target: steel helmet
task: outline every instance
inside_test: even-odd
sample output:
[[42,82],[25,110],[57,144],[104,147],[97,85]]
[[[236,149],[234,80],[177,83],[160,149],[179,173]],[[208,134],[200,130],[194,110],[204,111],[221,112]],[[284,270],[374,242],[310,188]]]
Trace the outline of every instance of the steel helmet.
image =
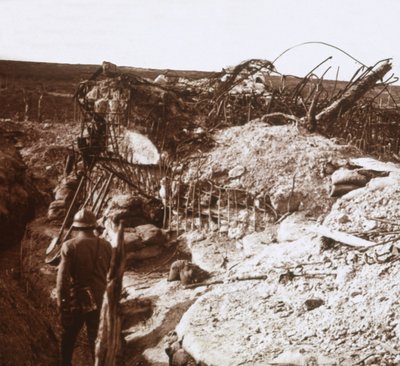
[[87,209],[81,209],[76,213],[74,217],[72,226],[75,228],[95,228],[97,223],[95,215],[89,210]]

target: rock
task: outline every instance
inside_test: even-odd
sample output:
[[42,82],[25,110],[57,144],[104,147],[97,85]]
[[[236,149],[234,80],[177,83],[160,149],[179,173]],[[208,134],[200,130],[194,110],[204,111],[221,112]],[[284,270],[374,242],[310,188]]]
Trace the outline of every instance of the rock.
[[321,299],[309,299],[304,302],[304,305],[307,311],[310,311],[315,309],[319,307],[324,304],[324,301]]
[[160,154],[158,150],[151,140],[145,136],[139,133],[131,131],[127,131],[123,142],[126,146],[128,155],[131,162],[139,164],[150,165],[154,165],[159,163],[160,159]]
[[[284,214],[288,212],[293,212],[298,210],[303,199],[303,194],[299,192],[294,191],[293,193],[289,190],[279,189],[271,195],[271,203],[274,209],[280,214]],[[290,200],[290,205],[288,204]]]
[[296,213],[293,213],[282,221],[279,225],[277,232],[277,240],[280,242],[291,241],[295,241],[308,234],[309,234],[309,227],[315,224],[315,222],[310,220],[306,218],[304,214],[300,212]]
[[246,170],[244,166],[239,165],[231,169],[228,173],[229,178],[234,179],[232,178],[237,178],[244,174]]
[[153,347],[155,348],[148,348],[143,352],[143,356],[145,359],[150,365],[165,366],[169,365],[169,359],[167,355],[164,351],[164,350],[158,347]]
[[161,85],[166,85],[168,83],[168,79],[165,75],[161,74],[159,75],[154,79],[154,83],[157,83]]

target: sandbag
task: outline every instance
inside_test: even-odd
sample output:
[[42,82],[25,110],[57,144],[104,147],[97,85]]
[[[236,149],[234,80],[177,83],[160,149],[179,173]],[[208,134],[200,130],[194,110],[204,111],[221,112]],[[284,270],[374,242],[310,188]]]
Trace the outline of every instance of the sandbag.
[[70,188],[63,186],[62,186],[58,188],[57,189],[55,192],[55,200],[68,201],[74,196],[74,190],[73,192]]
[[125,249],[126,253],[133,252],[137,250],[142,249],[144,246],[142,241],[138,234],[136,233],[134,229],[128,228],[127,227],[124,231],[124,237]]
[[166,233],[161,229],[151,224],[147,224],[147,225],[136,226],[135,230],[141,238],[146,245],[159,245],[163,246],[168,241],[168,237]]
[[49,206],[49,210],[51,209],[55,209],[66,208],[66,205],[64,200],[56,200],[52,202],[51,202]]
[[58,208],[56,209],[50,209],[48,210],[48,214],[47,216],[50,221],[57,220],[61,220],[65,217],[66,213],[66,209]]
[[368,181],[367,177],[359,173],[358,171],[345,169],[342,168],[337,170],[332,174],[331,181],[332,179],[332,184],[337,185],[345,184],[356,185],[360,187],[361,187],[365,186]]
[[330,192],[330,197],[339,197],[347,193],[356,189],[360,188],[360,186],[353,184],[336,184],[338,185],[333,185]]

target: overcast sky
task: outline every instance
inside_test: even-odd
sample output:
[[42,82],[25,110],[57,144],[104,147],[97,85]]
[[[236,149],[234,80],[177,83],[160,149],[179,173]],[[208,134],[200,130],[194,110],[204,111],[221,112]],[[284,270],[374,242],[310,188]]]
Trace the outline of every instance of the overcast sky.
[[[0,59],[92,64],[100,64],[104,59],[119,65],[156,68],[209,70],[218,71],[228,65],[233,65],[250,58],[260,58],[273,60],[286,49],[303,42],[318,41],[329,43],[346,51],[365,64],[372,65],[383,58],[393,58],[395,75],[400,75],[400,47],[398,37],[400,33],[400,0],[189,0],[0,0]],[[335,49],[320,45],[312,44],[298,47],[288,52],[276,61],[276,67],[282,73],[303,76],[326,57],[333,56],[333,60],[320,70],[333,66],[329,78],[334,78],[338,66],[340,66],[339,79],[348,79],[360,65]]]

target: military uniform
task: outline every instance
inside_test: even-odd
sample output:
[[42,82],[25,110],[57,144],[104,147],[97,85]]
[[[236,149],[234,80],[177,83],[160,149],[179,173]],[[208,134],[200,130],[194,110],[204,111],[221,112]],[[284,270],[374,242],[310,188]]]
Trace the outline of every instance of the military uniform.
[[[86,324],[89,344],[93,357],[94,355],[94,348],[99,324],[100,312],[103,298],[107,282],[107,274],[110,266],[112,251],[111,245],[106,240],[98,238],[91,232],[87,232],[83,235],[67,241],[63,245],[61,251],[61,260],[58,271],[57,280],[57,298],[59,307],[61,311],[62,336],[61,343],[61,348],[62,366],[71,365],[73,351],[76,339],[84,323]],[[79,290],[89,288],[97,309],[86,312],[79,308],[79,301],[75,297]]]

